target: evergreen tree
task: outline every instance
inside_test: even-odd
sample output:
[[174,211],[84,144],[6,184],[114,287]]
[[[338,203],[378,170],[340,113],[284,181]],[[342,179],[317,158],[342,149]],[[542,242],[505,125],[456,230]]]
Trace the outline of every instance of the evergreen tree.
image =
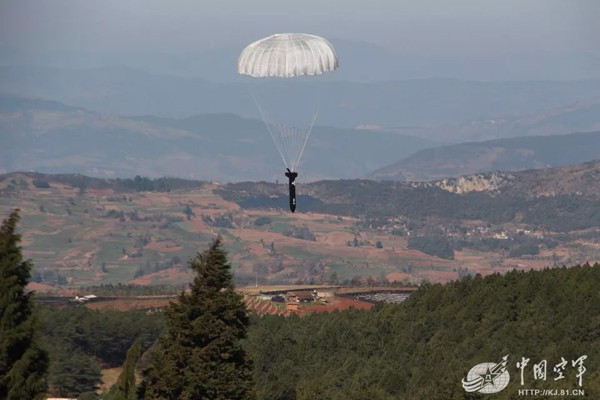
[[45,375],[48,364],[47,353],[39,347],[37,320],[33,315],[35,305],[33,293],[26,293],[25,288],[30,278],[32,266],[31,261],[24,261],[19,244],[21,237],[15,233],[16,227],[20,219],[19,210],[15,210],[2,224],[0,228],[0,399],[14,400],[29,399],[44,399]]
[[232,277],[226,253],[221,246],[221,239],[217,238],[209,249],[193,258],[188,264],[197,273],[188,291],[180,294],[178,300],[170,304],[166,312],[167,332],[159,341],[157,348],[152,354],[148,366],[144,371],[144,377],[139,393],[140,397],[146,399],[243,399],[254,398],[251,363],[241,345],[241,339],[245,338],[249,321],[246,308],[242,301],[242,297],[234,292]]
[[135,370],[135,366],[140,357],[141,347],[141,340],[138,338],[127,352],[127,356],[123,366],[123,370],[120,375],[115,386],[111,390],[110,396],[105,397],[109,400],[136,400]]
[[60,359],[52,358],[52,362],[50,366],[50,385],[55,393],[61,397],[77,397],[84,393],[97,390],[101,380],[101,373],[92,356],[85,353],[81,350],[68,345],[58,344],[63,347],[60,351],[54,350],[50,354],[61,354]]

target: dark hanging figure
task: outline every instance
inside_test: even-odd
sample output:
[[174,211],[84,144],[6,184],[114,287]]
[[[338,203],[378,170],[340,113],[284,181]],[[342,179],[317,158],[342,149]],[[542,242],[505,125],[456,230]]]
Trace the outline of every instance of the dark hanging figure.
[[285,174],[286,178],[287,176],[289,180],[289,201],[290,209],[292,213],[295,212],[296,208],[296,202],[295,181],[296,177],[297,179],[298,174],[297,172],[293,172],[288,168],[287,167],[287,171]]

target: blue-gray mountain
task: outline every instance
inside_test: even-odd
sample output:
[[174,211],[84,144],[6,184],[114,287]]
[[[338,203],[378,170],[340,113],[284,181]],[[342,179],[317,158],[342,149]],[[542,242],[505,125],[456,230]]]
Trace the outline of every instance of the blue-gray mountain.
[[427,133],[429,137],[437,137],[448,142],[456,142],[453,138],[461,138],[461,142],[479,141],[505,138],[531,136],[545,136],[578,132],[591,132],[600,130],[600,97],[570,103],[564,106],[539,110],[533,113],[505,116],[499,116],[491,118],[479,118],[455,124],[431,128]]
[[417,152],[395,163],[375,171],[368,176],[373,179],[382,180],[411,181],[428,181],[490,171],[512,171],[560,166],[599,159],[600,155],[600,131],[561,135],[500,139],[481,142],[472,142],[426,149]]
[[[272,181],[285,179],[283,164],[264,124],[258,120],[246,119],[230,114],[210,114],[181,119],[150,117],[118,117],[103,115],[55,102],[4,95],[0,97],[0,135],[2,142],[0,149],[0,172],[33,171],[48,173],[78,173],[99,177],[131,177],[138,175],[153,177],[167,176],[220,181],[265,180]],[[433,144],[427,140],[386,132],[376,132],[316,126],[308,142],[300,177],[301,181],[329,178],[355,178]]]
[[[600,94],[600,80],[570,81],[479,82],[448,79],[426,79],[361,83],[345,81],[336,81],[331,78],[317,84],[306,82],[308,87],[321,94],[318,124],[348,128],[378,125],[410,135],[440,134],[439,127],[475,120],[488,120],[535,113],[543,109],[560,107],[579,101],[597,98]],[[0,67],[0,92],[52,99],[97,112],[119,115],[155,115],[181,118],[205,113],[232,113],[243,116],[258,118],[258,114],[247,87],[243,82],[216,83],[200,78],[159,75],[123,67],[81,70],[40,67],[6,67]],[[444,141],[457,143],[464,140],[453,131],[445,130]],[[291,110],[310,100],[301,96],[287,99]]]

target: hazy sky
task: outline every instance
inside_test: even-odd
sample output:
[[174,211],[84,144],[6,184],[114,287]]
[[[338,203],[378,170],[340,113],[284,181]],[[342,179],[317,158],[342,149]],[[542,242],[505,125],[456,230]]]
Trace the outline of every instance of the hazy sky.
[[428,56],[455,56],[476,60],[480,57],[527,54],[555,54],[588,53],[596,57],[600,54],[600,0],[314,0],[289,1],[285,0],[213,0],[0,0],[0,44],[22,50],[50,52],[142,52],[187,53],[211,47],[242,47],[247,43],[276,32],[309,32],[332,38],[364,41],[384,46],[398,53]]

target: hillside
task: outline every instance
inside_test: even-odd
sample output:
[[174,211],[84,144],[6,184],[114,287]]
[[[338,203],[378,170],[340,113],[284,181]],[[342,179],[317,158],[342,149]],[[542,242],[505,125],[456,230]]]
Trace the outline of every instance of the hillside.
[[444,282],[475,273],[505,272],[515,269],[538,269],[546,266],[592,262],[600,259],[600,205],[597,181],[600,173],[600,161],[546,170],[482,175],[432,183],[403,183],[360,180],[324,181],[298,185],[298,212],[291,214],[287,208],[287,186],[283,184],[259,183],[220,184],[207,182],[142,178],[119,180],[90,178],[79,175],[10,174],[0,176],[0,215],[6,215],[17,206],[23,210],[24,253],[34,261],[36,282],[50,285],[75,286],[106,283],[181,284],[190,278],[184,263],[202,246],[220,233],[230,253],[238,284],[258,283],[269,284],[351,282]]
[[[249,333],[248,347],[255,356],[255,378],[260,399],[347,398],[352,399],[478,399],[488,395],[466,392],[462,384],[480,377],[468,372],[479,363],[501,363],[506,356],[505,384],[498,378],[492,387],[502,390],[489,397],[496,399],[513,399],[524,397],[520,389],[542,390],[576,394],[564,398],[600,397],[599,353],[600,315],[600,264],[526,272],[513,271],[503,276],[496,274],[483,278],[466,279],[446,285],[425,285],[401,304],[376,307],[370,311],[352,310],[328,315],[316,314],[301,318],[286,318],[274,316],[255,318]],[[533,369],[535,364],[542,364],[547,362],[546,379],[534,378]],[[578,361],[581,357],[586,372],[579,378]],[[561,379],[555,379],[562,367],[555,366],[566,360]],[[524,359],[529,360],[522,373],[518,364]]]
[[[364,215],[365,210],[379,210],[382,215],[393,215],[398,211],[388,211],[402,205],[397,201],[402,199],[401,194],[438,193],[442,196],[449,196],[443,193],[461,195],[470,194],[487,196],[491,199],[496,198],[520,198],[533,200],[551,197],[575,195],[591,200],[600,198],[600,188],[597,184],[600,174],[600,159],[588,162],[568,165],[559,167],[535,169],[521,171],[480,173],[426,182],[404,182],[356,180],[321,181],[302,185],[302,194],[308,197],[308,207],[316,210],[337,205],[342,215],[342,206],[346,208],[346,214],[357,216]],[[286,206],[276,202],[276,198],[286,194],[282,187],[268,183],[257,183],[246,182],[225,185],[218,191],[225,197],[239,203],[243,207]],[[274,205],[260,204],[261,198]],[[451,196],[455,198],[468,198],[468,196]]]
[[594,160],[600,158],[600,131],[595,132],[575,133],[563,135],[523,137],[464,143],[421,150],[393,164],[377,170],[370,174],[369,178],[380,180],[411,181],[427,181],[491,171],[513,171],[560,166]]
[[500,172],[482,173],[441,180],[422,184],[424,186],[436,186],[448,191],[456,193],[484,192],[531,198],[576,194],[591,198],[600,198],[600,186],[596,184],[600,178],[600,160],[583,163],[551,168],[546,168],[513,172]]
[[[465,392],[463,382],[479,378],[468,372],[481,363],[499,363],[506,357],[506,387],[502,387],[502,379],[493,380],[500,392],[491,396],[496,399],[516,399],[522,389],[574,394],[565,398],[598,398],[600,394],[599,352],[600,314],[600,264],[522,272],[516,271],[484,277],[467,278],[444,285],[423,284],[406,300],[399,304],[379,304],[369,310],[352,309],[330,313],[313,313],[300,318],[275,315],[252,316],[244,347],[252,355],[257,398],[265,400],[332,398],[357,399],[437,399],[442,400],[484,398],[479,394]],[[83,391],[92,390],[94,374],[100,378],[100,371],[89,366],[115,367],[123,364],[126,351],[136,338],[141,337],[144,352],[165,329],[164,315],[160,313],[97,311],[80,306],[66,307],[40,306],[41,341],[50,351],[50,384],[74,396]],[[534,365],[542,365],[547,362],[546,379],[533,377]],[[525,357],[529,361],[523,369],[523,386],[519,365]]]
[[[456,275],[448,261],[407,249],[405,239],[388,237],[375,231],[362,231],[357,226],[358,219],[315,213],[291,213],[281,210],[247,211],[215,194],[219,184],[191,182],[187,188],[172,187],[170,180],[150,186],[145,180],[116,181],[89,178],[33,174],[11,174],[0,177],[0,215],[6,215],[17,206],[22,209],[23,252],[35,263],[34,281],[57,286],[75,286],[108,283],[156,284],[160,283],[181,284],[190,278],[185,261],[218,234],[222,235],[232,260],[238,284],[259,283],[305,283],[330,281],[333,275],[341,282],[365,278],[417,281],[428,275],[433,280]],[[438,270],[424,269],[418,274],[416,265],[438,265]],[[381,241],[387,250],[375,248],[376,241]],[[347,246],[356,239],[357,246]]]
[[600,97],[589,99],[582,99],[571,104],[555,107],[544,108],[531,113],[524,113],[490,116],[463,121],[457,124],[449,124],[433,128],[427,133],[427,137],[457,141],[449,138],[459,137],[463,142],[480,141],[506,138],[536,136],[544,136],[566,134],[574,132],[591,132],[600,130]]
[[[181,119],[149,117],[117,117],[100,114],[54,102],[0,94],[0,134],[4,140],[0,150],[0,172],[33,171],[48,173],[79,173],[96,177],[177,176],[193,179],[225,181],[260,180],[272,181],[285,179],[283,165],[265,126],[261,121],[243,118],[230,114],[210,114]],[[398,158],[430,145],[427,140],[385,132],[373,132],[316,126],[307,144],[300,177],[302,181],[328,178],[357,178]]]

